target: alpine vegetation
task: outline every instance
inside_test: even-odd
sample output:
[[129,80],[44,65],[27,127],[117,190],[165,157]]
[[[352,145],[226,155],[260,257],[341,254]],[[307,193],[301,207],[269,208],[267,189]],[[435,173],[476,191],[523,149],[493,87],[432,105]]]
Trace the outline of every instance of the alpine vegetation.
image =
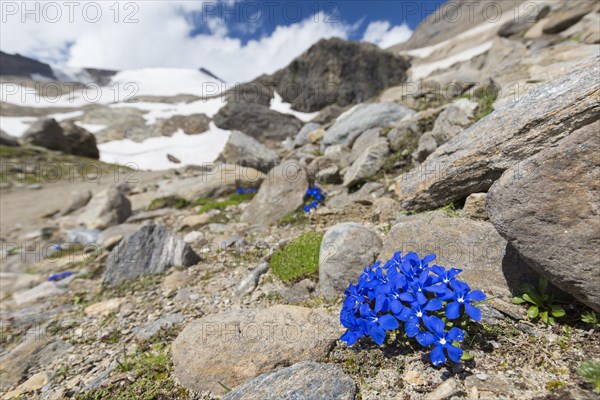
[[445,363],[448,358],[457,363],[463,355],[463,351],[458,345],[465,337],[465,331],[457,327],[458,323],[466,319],[481,321],[481,311],[475,306],[487,297],[481,290],[471,290],[468,284],[456,279],[462,270],[454,268],[448,269],[442,266],[429,264],[437,257],[433,253],[421,259],[416,253],[410,252],[402,256],[399,250],[383,265],[379,261],[365,268],[363,273],[359,276],[357,284],[351,283],[345,291],[345,297],[340,315],[341,324],[348,329],[340,338],[350,346],[366,335],[380,346],[384,343],[388,331],[392,331],[402,328],[407,338],[414,338],[422,347],[432,347],[430,357],[433,364],[438,365]]

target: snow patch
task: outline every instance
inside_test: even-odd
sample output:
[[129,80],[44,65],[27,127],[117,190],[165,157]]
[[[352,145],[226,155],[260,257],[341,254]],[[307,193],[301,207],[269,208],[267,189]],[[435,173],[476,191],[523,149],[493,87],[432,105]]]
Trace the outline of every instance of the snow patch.
[[8,117],[0,116],[0,129],[12,136],[16,137],[20,137],[30,128],[30,124],[38,119],[34,117]]
[[296,111],[292,109],[292,105],[283,101],[282,97],[276,92],[274,92],[274,98],[271,102],[270,109],[284,114],[294,115],[297,118],[304,122],[308,122],[317,116],[320,112],[307,113]]
[[207,75],[198,70],[178,68],[146,68],[142,69],[127,70],[119,72],[111,78],[111,87],[116,87],[130,98],[143,95],[164,96],[172,96],[180,94],[187,94],[199,96],[216,95],[226,89],[226,85]]
[[[207,162],[213,162],[218,156],[224,147],[229,137],[230,131],[219,129],[211,122],[209,131],[196,135],[187,135],[180,129],[171,137],[164,136],[150,138],[140,143],[127,139],[108,142],[98,145],[100,152],[100,161],[129,165],[134,165],[141,170],[164,170],[189,165],[200,165]],[[167,159],[167,153],[181,160],[181,164],[174,164]]]

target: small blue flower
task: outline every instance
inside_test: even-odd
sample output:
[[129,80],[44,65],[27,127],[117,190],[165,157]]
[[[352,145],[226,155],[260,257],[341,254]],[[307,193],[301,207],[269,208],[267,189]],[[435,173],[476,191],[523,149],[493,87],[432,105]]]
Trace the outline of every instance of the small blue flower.
[[446,352],[451,361],[458,362],[463,354],[463,350],[453,345],[453,341],[459,342],[463,340],[465,335],[464,331],[458,328],[454,327],[447,332],[444,331],[445,325],[443,321],[435,316],[432,316],[424,319],[424,323],[428,331],[423,331],[416,336],[417,341],[423,346],[429,346],[433,344],[434,347],[430,355],[431,360],[434,365],[440,365],[446,361]]
[[363,328],[378,345],[382,345],[385,340],[387,330],[396,330],[399,326],[398,320],[392,314],[386,314],[379,316],[371,310],[368,304],[363,304],[360,309],[360,313],[363,318]]
[[466,283],[456,280],[455,280],[450,284],[454,290],[454,296],[453,294],[454,301],[447,303],[446,308],[446,316],[450,319],[455,319],[460,317],[461,306],[464,306],[464,309],[469,316],[475,321],[481,321],[481,311],[476,307],[472,305],[472,301],[482,301],[486,299],[486,295],[482,291],[478,290],[471,291],[470,287]]
[[417,302],[412,302],[410,308],[405,307],[403,311],[398,315],[396,315],[398,319],[405,322],[405,331],[408,337],[415,337],[420,331],[420,322],[429,316],[429,312],[437,311],[443,308],[443,305],[441,301],[437,299],[432,299],[422,305]]
[[68,271],[66,272],[58,273],[50,275],[48,279],[48,281],[59,281],[64,279],[72,275],[73,273]]

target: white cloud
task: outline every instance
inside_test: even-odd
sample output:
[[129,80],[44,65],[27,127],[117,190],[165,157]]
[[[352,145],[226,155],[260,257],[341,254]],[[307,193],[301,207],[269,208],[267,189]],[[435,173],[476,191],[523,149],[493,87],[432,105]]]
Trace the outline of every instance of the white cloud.
[[363,36],[363,41],[371,42],[382,48],[386,48],[405,41],[409,39],[412,33],[412,31],[405,23],[401,25],[392,27],[388,21],[374,21],[369,24]]
[[[247,81],[263,73],[271,73],[283,67],[321,38],[339,37],[347,38],[358,29],[357,24],[325,22],[325,15],[312,16],[287,26],[279,26],[270,35],[244,43],[239,39],[230,37],[227,25],[218,15],[212,15],[204,20],[209,33],[192,36],[195,28],[193,16],[197,21],[203,6],[201,1],[141,1],[120,3],[108,2],[82,2],[70,12],[63,2],[49,2],[60,5],[62,14],[58,21],[52,22],[51,8],[44,9],[47,3],[42,2],[30,3],[10,2],[17,6],[37,4],[39,20],[35,22],[34,13],[22,23],[23,10],[7,10],[2,1],[2,22],[0,30],[0,49],[10,53],[19,53],[69,67],[89,67],[113,69],[126,69],[152,67],[207,68],[217,75],[230,82]],[[390,28],[389,22],[379,21],[369,25],[363,39],[384,47],[405,40],[410,36],[410,29],[404,25]],[[101,6],[101,16],[98,21],[92,23],[97,5]],[[117,15],[114,4],[119,4]]]

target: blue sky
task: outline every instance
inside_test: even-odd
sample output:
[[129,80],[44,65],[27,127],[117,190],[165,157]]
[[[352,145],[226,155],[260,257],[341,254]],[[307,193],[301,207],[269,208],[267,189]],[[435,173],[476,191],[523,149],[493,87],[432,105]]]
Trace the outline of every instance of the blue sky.
[[[164,0],[81,2],[73,9],[65,7],[67,2],[45,1],[2,2],[2,23],[0,27],[0,49],[10,53],[19,53],[65,68],[95,67],[119,70],[156,67],[183,68],[206,67],[229,82],[247,81],[263,73],[272,73],[286,65],[320,39],[334,37],[371,42],[383,48],[407,40],[418,23],[445,1],[439,0],[408,1],[400,0],[293,1],[217,0],[173,1]],[[19,8],[26,4],[27,10]]]
[[192,34],[209,32],[206,22],[209,17],[217,17],[226,22],[232,37],[238,37],[244,44],[249,40],[271,35],[277,26],[289,26],[319,12],[324,12],[324,20],[330,23],[342,22],[357,26],[357,30],[350,35],[349,40],[361,40],[369,23],[375,21],[387,21],[393,26],[405,24],[412,30],[425,18],[443,4],[446,0],[418,0],[414,1],[398,0],[366,0],[320,1],[304,0],[300,1],[242,0],[233,4],[223,3],[207,3],[202,10],[193,15],[196,28]]

